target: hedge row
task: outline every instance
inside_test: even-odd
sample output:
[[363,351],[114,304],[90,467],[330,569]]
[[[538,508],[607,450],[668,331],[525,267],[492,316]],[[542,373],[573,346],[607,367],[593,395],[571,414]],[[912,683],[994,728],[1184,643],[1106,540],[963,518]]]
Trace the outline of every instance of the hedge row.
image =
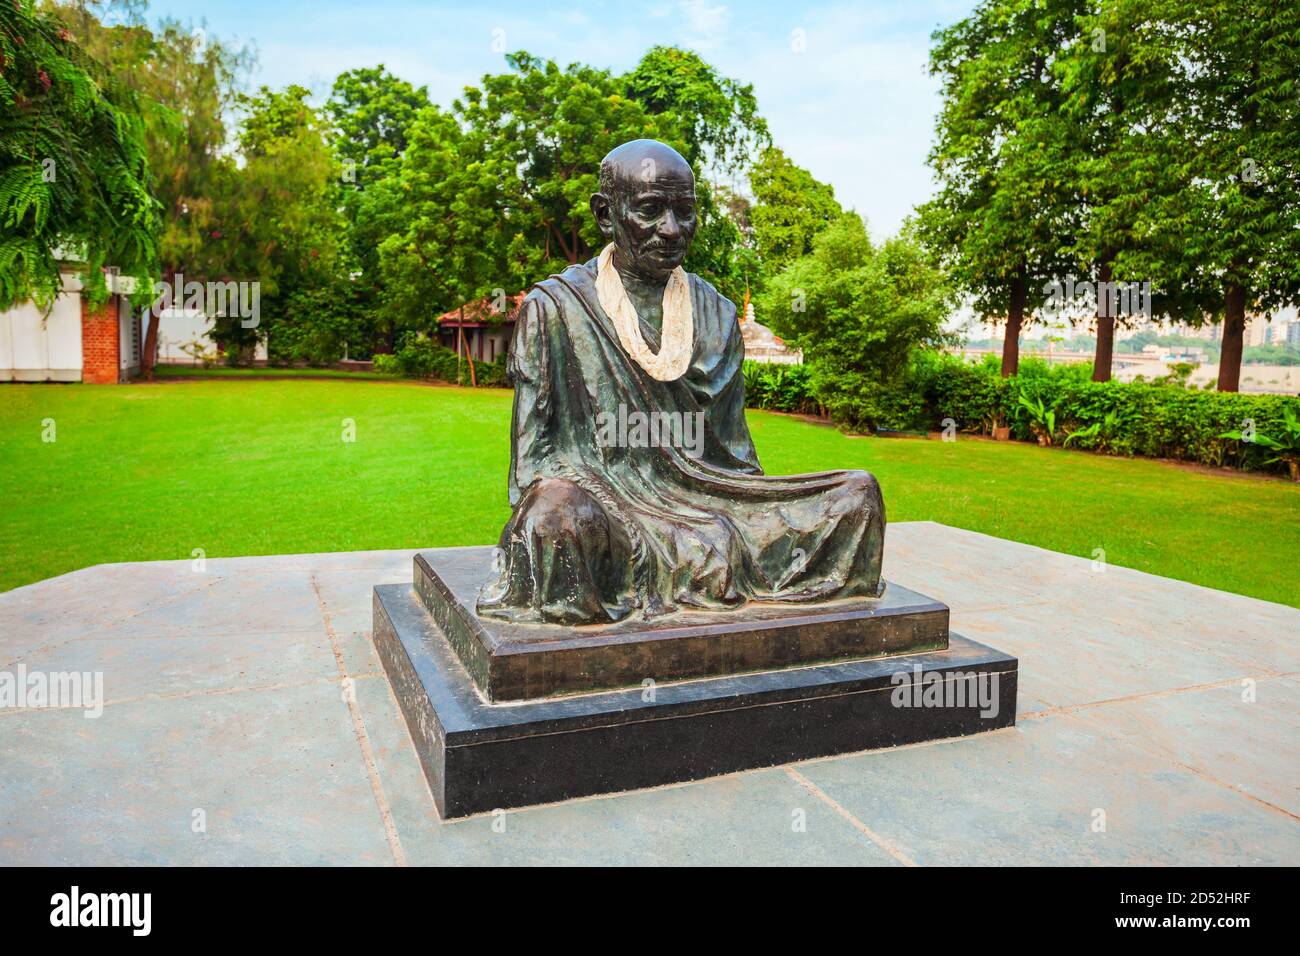
[[[1284,433],[1283,408],[1300,405],[1294,397],[1193,390],[1173,382],[1092,382],[1087,365],[1050,366],[1038,359],[1023,359],[1018,375],[1003,379],[996,356],[976,365],[939,352],[916,352],[898,384],[884,386],[861,379],[824,378],[815,366],[744,363],[746,402],[752,408],[811,414],[826,413],[840,425],[852,430],[942,430],[950,419],[961,432],[990,434],[995,426],[1009,427],[1013,439],[1034,440],[1032,416],[1019,400],[1040,401],[1055,412],[1055,443],[1106,453],[1175,459],[1215,466],[1286,472],[1285,462],[1266,463],[1277,454],[1260,444],[1219,437],[1252,421],[1256,433],[1280,439]],[[406,335],[393,355],[374,355],[375,371],[457,383],[457,354],[423,336]],[[505,386],[504,356],[495,363],[475,362],[478,385]],[[459,384],[469,383],[468,363],[461,360]]]
[[[399,342],[394,354],[377,354],[373,356],[374,371],[389,374],[397,374],[412,378],[435,379],[457,384],[469,384],[471,380],[469,363],[462,358],[458,361],[457,353],[424,336],[408,333]],[[505,357],[504,353],[496,362],[475,361],[474,366],[475,381],[480,386],[506,386]]]
[[1277,454],[1260,444],[1219,437],[1252,421],[1256,433],[1280,439],[1284,436],[1283,408],[1300,405],[1295,397],[1230,393],[1185,388],[1175,382],[1091,382],[1089,365],[1049,366],[1040,360],[1023,360],[1019,375],[1002,379],[996,356],[976,365],[954,356],[928,351],[915,354],[900,382],[894,386],[820,379],[816,367],[806,367],[797,375],[786,374],[780,382],[784,394],[774,395],[771,377],[755,400],[748,395],[750,377],[760,380],[760,372],[746,373],[747,401],[753,407],[780,409],[822,404],[836,422],[850,429],[942,430],[950,418],[961,431],[989,434],[995,426],[1008,426],[1014,439],[1033,440],[1032,415],[1021,405],[1021,396],[1055,411],[1055,443],[1107,453],[1176,459],[1215,466],[1229,465],[1250,470],[1286,471],[1285,462],[1265,463]]

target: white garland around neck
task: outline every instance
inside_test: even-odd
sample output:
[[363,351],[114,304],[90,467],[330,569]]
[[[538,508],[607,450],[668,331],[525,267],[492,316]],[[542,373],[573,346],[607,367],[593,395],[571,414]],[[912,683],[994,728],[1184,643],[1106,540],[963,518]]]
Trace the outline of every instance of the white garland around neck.
[[640,331],[638,315],[627,295],[618,272],[611,261],[615,247],[611,242],[601,252],[597,265],[596,291],[599,303],[612,320],[624,350],[645,372],[658,381],[673,381],[681,377],[689,366],[693,350],[694,328],[692,304],[688,279],[680,265],[672,271],[665,287],[662,306],[661,344],[657,353],[651,352]]

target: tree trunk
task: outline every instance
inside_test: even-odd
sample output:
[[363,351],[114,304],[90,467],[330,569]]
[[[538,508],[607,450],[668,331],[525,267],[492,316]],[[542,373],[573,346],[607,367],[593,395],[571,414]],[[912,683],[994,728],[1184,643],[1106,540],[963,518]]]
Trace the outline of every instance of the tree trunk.
[[1008,377],[1017,373],[1019,354],[1019,338],[1023,324],[1027,294],[1027,283],[1022,274],[1011,280],[1010,299],[1004,341],[1001,370],[1002,377]]
[[1113,296],[1101,294],[1102,283],[1110,283],[1112,276],[1112,268],[1109,261],[1104,261],[1098,264],[1098,290],[1096,314],[1097,340],[1092,377],[1092,381],[1099,382],[1110,381],[1112,374],[1116,303]]
[[1246,290],[1243,284],[1234,282],[1228,285],[1225,295],[1225,312],[1217,389],[1226,392],[1237,392],[1239,388],[1240,374],[1244,343]]
[[156,356],[158,327],[160,320],[157,309],[151,308],[147,311],[148,323],[141,354],[141,365],[142,377],[147,381],[153,381]]
[[[459,309],[460,321],[460,340],[466,359],[468,360],[471,380],[471,386],[476,388],[476,378],[474,360],[472,356],[467,342],[464,337],[463,333],[465,312],[463,303]],[[459,377],[459,368],[458,370],[458,379]]]
[[[150,321],[146,330],[141,355],[141,367],[142,377],[147,381],[153,381],[157,355],[159,326],[161,321],[161,312],[170,302],[170,295],[157,297],[147,312]],[[174,281],[175,269],[167,268],[163,274],[163,281],[169,290]]]

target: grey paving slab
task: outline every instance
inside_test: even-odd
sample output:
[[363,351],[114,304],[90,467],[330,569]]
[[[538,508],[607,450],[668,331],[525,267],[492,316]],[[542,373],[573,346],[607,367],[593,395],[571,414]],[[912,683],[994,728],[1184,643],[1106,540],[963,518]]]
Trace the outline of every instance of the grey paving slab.
[[1018,603],[1035,603],[1052,600],[1064,574],[1073,573],[1080,559],[930,522],[911,522],[891,525],[887,531],[886,570],[888,574],[900,574],[934,589],[937,584],[947,595],[935,594],[956,610],[978,610]]
[[1078,712],[1078,717],[1106,732],[1296,816],[1300,820],[1300,762],[1293,756],[1300,737],[1300,682],[1293,678],[1237,681],[1224,686],[1118,702]]
[[[100,718],[50,709],[0,710],[0,863],[415,863],[847,863],[1298,863],[1300,610],[1112,567],[927,522],[891,525],[885,571],[891,579],[951,604],[954,629],[1020,657],[1020,727],[992,735],[747,773],[690,784],[441,823],[370,641],[372,586],[409,581],[412,550],[208,560],[199,574],[189,560],[100,566],[0,594],[0,670],[99,671],[108,701]],[[206,833],[193,830],[194,810],[205,812]],[[1106,813],[1106,831],[1092,831],[1096,809]],[[1254,703],[1242,700],[1243,680],[1253,682]]]
[[799,771],[865,824],[920,865],[1291,865],[1300,860],[1300,829],[1293,818],[1218,785],[1068,714],[1031,719],[1007,730],[966,739],[834,759],[800,766]]
[[[1252,675],[1251,668],[1164,638],[1163,632],[1121,625],[1103,615],[1064,611],[1049,604],[954,615],[953,628],[971,638],[994,646],[1020,659],[1022,687],[1027,697],[1054,708],[1213,683]],[[1038,709],[1025,703],[1020,712]]]
[[382,669],[371,636],[373,610],[372,591],[376,584],[411,583],[413,554],[404,554],[401,559],[363,569],[325,569],[311,573],[311,581],[316,590],[323,615],[327,613],[330,626],[337,637],[348,672],[353,674],[380,673]]
[[150,696],[163,697],[302,683],[306,680],[338,679],[335,657],[327,634],[319,627],[314,631],[260,633],[255,631],[160,636],[88,638],[33,650],[23,656],[22,663],[27,671],[94,673],[102,674],[104,698],[110,703]]
[[[1242,644],[1256,644],[1266,655],[1278,655],[1277,671],[1290,671],[1300,664],[1300,642],[1274,640],[1280,628],[1296,634],[1298,609],[1071,555],[1062,554],[932,522],[911,522],[890,526],[885,568],[895,577],[904,576],[917,583],[905,585],[926,588],[958,612],[986,610],[1014,603],[1049,603],[1083,613],[1107,615],[1119,623],[1158,627],[1175,639],[1198,640],[1205,649],[1229,647],[1240,652]],[[1192,638],[1180,634],[1180,628],[1200,626],[1200,633]]]
[[[99,719],[88,719],[75,711],[34,711],[0,716],[0,864],[389,864],[393,858],[338,682],[322,682],[275,690],[134,701],[107,707]],[[194,832],[200,810],[205,831]]]
[[251,562],[238,570],[224,574],[206,570],[201,573],[183,573],[175,583],[175,592],[171,599],[159,602],[102,628],[102,635],[151,636],[177,636],[201,633],[233,633],[243,630],[319,630],[319,604],[310,582],[311,573],[304,571],[281,571],[263,568]]

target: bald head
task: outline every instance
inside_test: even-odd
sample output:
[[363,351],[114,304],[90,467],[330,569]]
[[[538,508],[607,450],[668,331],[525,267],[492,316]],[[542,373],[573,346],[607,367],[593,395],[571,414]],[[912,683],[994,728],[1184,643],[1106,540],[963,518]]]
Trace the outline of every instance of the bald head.
[[601,162],[599,180],[600,190],[608,194],[616,190],[640,183],[652,182],[662,177],[690,183],[693,190],[694,180],[693,173],[687,161],[675,150],[661,142],[647,139],[637,139],[621,145],[610,151]]
[[600,191],[591,197],[592,211],[606,239],[614,242],[620,270],[627,268],[649,281],[662,282],[683,260],[696,228],[696,204],[693,174],[689,164],[676,150],[658,141],[642,139],[623,144],[608,153],[602,160],[599,177]]

